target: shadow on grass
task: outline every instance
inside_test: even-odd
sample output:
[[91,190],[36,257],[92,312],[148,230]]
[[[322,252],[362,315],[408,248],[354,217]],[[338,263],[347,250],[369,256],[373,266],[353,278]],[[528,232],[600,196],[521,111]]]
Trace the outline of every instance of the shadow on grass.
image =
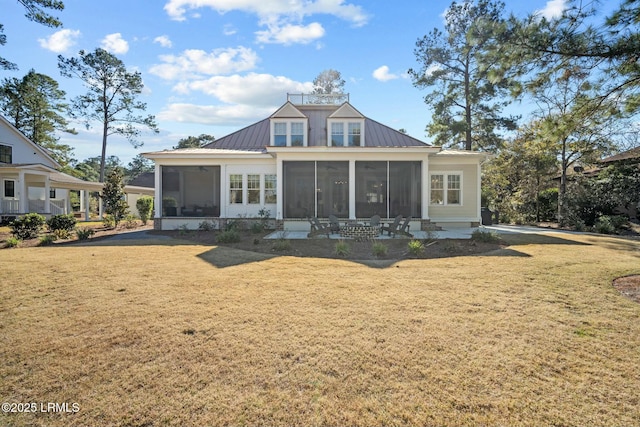
[[617,251],[628,252],[634,253],[634,255],[640,257],[640,241],[628,239],[629,238],[610,236],[603,236],[601,237],[589,237],[586,239],[590,244],[600,246],[609,249]]
[[559,237],[559,234],[552,235],[548,234],[501,234],[499,238],[510,246],[519,245],[535,244],[538,245],[569,245],[588,246],[591,244],[570,239],[571,235],[567,235],[567,238]]
[[273,255],[257,252],[248,251],[239,249],[230,248],[222,246],[217,246],[196,256],[217,268],[223,268],[235,266],[277,258],[279,255]]

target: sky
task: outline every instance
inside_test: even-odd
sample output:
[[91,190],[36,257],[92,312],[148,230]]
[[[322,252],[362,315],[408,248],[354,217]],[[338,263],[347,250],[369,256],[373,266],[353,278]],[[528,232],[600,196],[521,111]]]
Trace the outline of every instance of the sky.
[[[160,133],[143,132],[140,138],[144,145],[136,149],[124,139],[111,136],[106,154],[118,156],[125,165],[139,153],[170,149],[182,138],[206,134],[219,138],[266,118],[287,101],[287,93],[307,93],[313,90],[312,80],[323,70],[334,69],[341,73],[352,105],[366,116],[393,128],[406,130],[410,135],[430,144],[425,128],[430,119],[430,110],[424,102],[425,91],[414,87],[407,73],[410,68],[421,68],[414,55],[415,42],[435,28],[443,28],[443,14],[452,1],[430,0],[114,0],[107,1],[64,0],[65,10],[54,13],[64,23],[62,28],[49,28],[25,19],[25,9],[16,0],[6,0],[0,18],[8,42],[0,50],[0,56],[18,65],[19,71],[0,70],[0,78],[22,77],[31,69],[55,78],[70,99],[86,92],[80,81],[62,77],[58,69],[58,54],[68,58],[77,55],[80,50],[92,51],[101,46],[123,61],[127,68],[141,73],[145,87],[139,99],[147,104],[146,114],[156,115]],[[60,142],[74,147],[74,157],[79,160],[100,155],[102,129],[98,126],[87,129],[78,121],[72,125],[79,131],[78,135],[60,134]],[[548,18],[558,17],[566,6],[566,0],[506,0],[506,12],[522,17],[538,12]]]

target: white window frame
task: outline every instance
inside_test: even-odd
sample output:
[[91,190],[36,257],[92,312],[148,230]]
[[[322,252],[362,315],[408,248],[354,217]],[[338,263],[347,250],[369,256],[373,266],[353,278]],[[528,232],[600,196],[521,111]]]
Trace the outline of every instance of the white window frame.
[[[246,184],[245,174],[231,173],[228,177],[229,205],[242,205],[246,204],[246,190],[245,192]],[[233,190],[238,190],[242,191],[242,200],[239,202],[234,202],[231,195]],[[235,187],[232,187],[233,182],[232,180],[232,176],[240,176],[241,180],[240,179],[240,184],[241,184],[239,188]]]
[[[463,175],[462,171],[431,171],[429,174],[429,191],[428,195],[429,199],[429,206],[463,206]],[[436,203],[432,203],[432,190],[431,185],[433,176],[443,176],[443,203],[441,204]],[[449,188],[449,176],[459,176],[460,187],[458,190],[460,195],[459,198],[460,203],[449,203],[448,198],[448,191],[452,189]]]
[[[2,186],[2,197],[6,199],[13,199],[13,200],[17,199],[16,195],[17,191],[16,180],[7,178],[3,179]],[[14,195],[12,196],[8,196],[5,194],[6,188],[6,182],[13,182],[13,189]]]
[[[332,147],[350,147],[349,142],[349,138],[350,134],[349,131],[352,126],[349,126],[355,124],[359,125],[360,133],[360,145],[351,147],[365,147],[365,123],[364,119],[328,119],[328,127],[329,131],[327,133],[327,146]],[[342,143],[335,146],[332,144],[333,138],[333,124],[342,124],[343,133],[342,134]]]
[[[264,174],[263,177],[263,181],[264,183],[262,191],[263,191],[263,204],[277,204],[277,181],[278,179],[277,174]],[[268,190],[273,192],[275,197],[275,201],[271,202],[267,202],[267,194]],[[274,184],[273,188],[267,188],[267,177],[274,177]]]
[[301,119],[297,120],[293,120],[289,119],[288,120],[280,119],[271,119],[270,128],[271,126],[270,141],[270,145],[275,147],[275,132],[276,124],[286,124],[286,142],[285,146],[290,147],[292,146],[292,127],[293,123],[302,125],[303,137],[303,145],[304,147],[308,146],[308,131],[307,120]]
[[[246,201],[248,205],[253,205],[262,204],[262,187],[263,174],[247,174],[246,177],[247,188],[246,189],[247,196]],[[255,177],[253,176],[257,176],[257,188],[250,188],[250,177]],[[249,193],[250,191],[257,192],[258,196],[257,201],[253,202],[250,201]]]

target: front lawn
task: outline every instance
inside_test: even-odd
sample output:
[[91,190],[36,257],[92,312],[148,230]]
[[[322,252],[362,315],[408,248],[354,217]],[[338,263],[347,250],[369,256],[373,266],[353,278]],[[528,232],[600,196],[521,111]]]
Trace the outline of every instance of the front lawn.
[[[36,403],[36,413],[0,413],[0,425],[27,426],[110,425],[116,426],[315,425],[521,425],[584,425],[615,426],[640,424],[640,305],[619,294],[611,284],[615,277],[640,273],[640,242],[609,237],[549,235],[506,237],[512,246],[473,256],[377,262],[295,257],[245,251],[183,240],[109,241],[2,250],[0,298],[0,395],[5,403]],[[68,412],[46,410],[48,403],[68,403]]]

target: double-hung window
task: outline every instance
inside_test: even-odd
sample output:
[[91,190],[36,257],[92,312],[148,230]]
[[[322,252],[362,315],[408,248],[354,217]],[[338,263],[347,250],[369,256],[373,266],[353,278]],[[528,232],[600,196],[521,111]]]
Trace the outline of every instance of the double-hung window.
[[360,140],[361,132],[361,123],[348,123],[348,146],[361,146]]
[[230,197],[229,199],[231,204],[243,204],[243,174],[231,174],[229,177],[229,181]]
[[461,188],[461,173],[432,173],[430,181],[430,204],[435,205],[461,205],[462,201]]
[[247,177],[247,195],[248,201],[247,199],[248,204],[260,204],[260,195],[261,191],[260,186],[260,174],[248,174]]
[[277,188],[276,186],[277,182],[277,178],[275,174],[266,174],[264,180],[264,204],[275,204],[277,201]]
[[304,146],[304,122],[291,122],[291,146]]
[[0,144],[0,163],[4,163],[11,164],[12,162],[12,147],[7,145],[4,145]]
[[344,123],[340,122],[335,122],[331,124],[331,146],[344,146]]
[[15,182],[16,181],[7,179],[8,180],[4,180],[4,197],[9,198],[14,198],[15,196]]
[[275,122],[274,125],[274,138],[273,140],[274,146],[287,146],[287,122]]

